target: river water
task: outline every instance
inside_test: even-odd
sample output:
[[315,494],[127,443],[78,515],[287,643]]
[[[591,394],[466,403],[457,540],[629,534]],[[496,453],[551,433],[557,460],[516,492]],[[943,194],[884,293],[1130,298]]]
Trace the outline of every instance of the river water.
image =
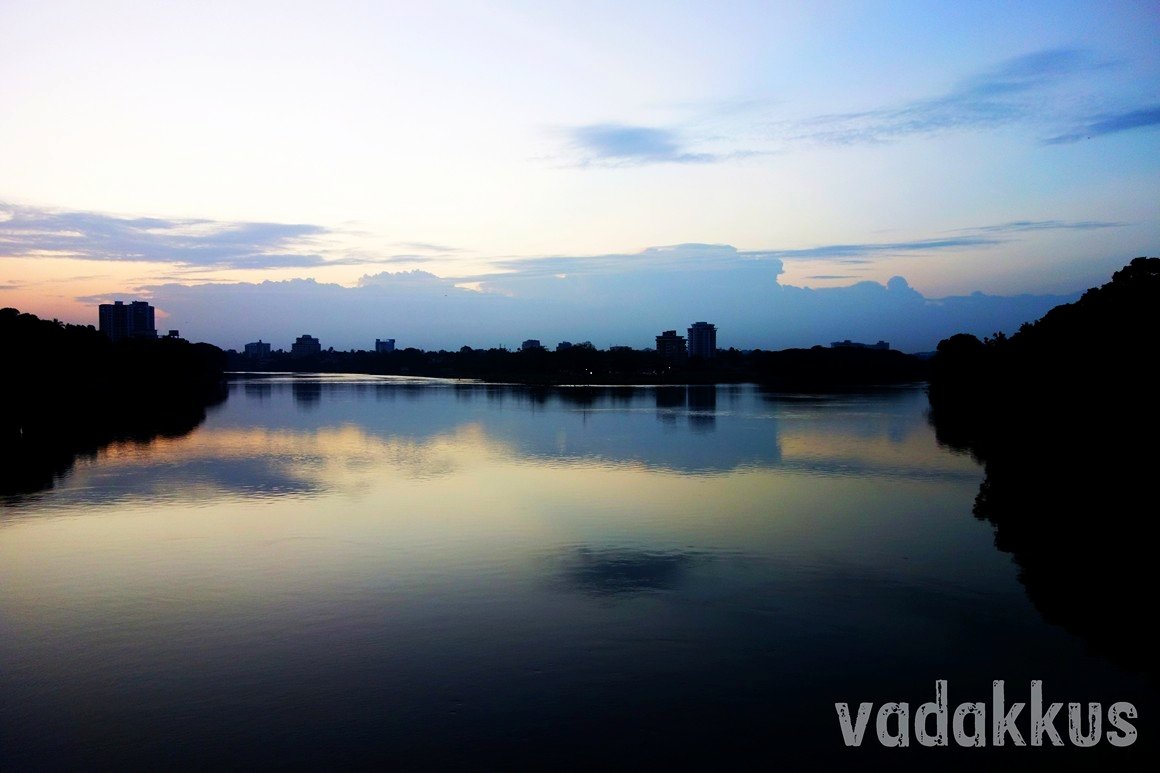
[[[1047,701],[1146,702],[1154,695],[1139,678],[1088,652],[1083,641],[1044,621],[1027,599],[1011,558],[994,547],[992,528],[970,514],[984,472],[972,459],[936,444],[921,387],[825,396],[767,394],[752,386],[535,389],[419,379],[273,375],[241,377],[200,427],[183,437],[114,445],[76,464],[52,489],[4,501],[0,514],[0,768],[9,769],[167,766],[262,768],[307,764],[322,767],[657,767],[675,762],[798,769],[910,762],[923,766],[997,759],[1023,767],[1076,761],[1087,749],[997,749],[924,748],[882,749],[872,715],[861,746],[846,748],[834,703],[933,702],[936,680],[947,680],[950,711],[963,701],[992,701],[992,680],[1004,679],[1009,701],[1028,701],[1030,679],[1043,680]],[[1066,704],[1055,726],[1067,737]],[[1134,723],[1145,740],[1151,719]]]

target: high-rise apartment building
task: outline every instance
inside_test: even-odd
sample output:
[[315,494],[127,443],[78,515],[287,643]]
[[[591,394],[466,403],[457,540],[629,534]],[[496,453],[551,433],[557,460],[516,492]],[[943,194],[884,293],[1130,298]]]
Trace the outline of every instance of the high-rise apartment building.
[[656,347],[659,354],[666,359],[672,361],[678,361],[684,359],[687,353],[685,337],[677,335],[676,330],[669,330],[664,332],[660,335],[656,336]]
[[710,359],[716,356],[716,329],[715,325],[702,321],[698,321],[688,328],[688,352],[691,357],[699,357],[703,359]]
[[123,340],[129,338],[156,338],[155,317],[155,308],[143,301],[134,301],[126,305],[121,301],[116,301],[112,304],[99,304],[99,330],[113,341]]
[[296,357],[304,357],[313,355],[317,355],[321,353],[320,340],[307,334],[305,334],[297,338],[291,349],[291,356]]

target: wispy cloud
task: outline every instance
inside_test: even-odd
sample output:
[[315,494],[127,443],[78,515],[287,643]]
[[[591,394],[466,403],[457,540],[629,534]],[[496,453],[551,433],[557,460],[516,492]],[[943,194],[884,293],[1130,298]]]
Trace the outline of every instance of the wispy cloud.
[[1115,114],[1099,116],[1086,125],[1076,130],[1047,139],[1044,144],[1066,144],[1085,139],[1137,129],[1153,127],[1160,125],[1160,105],[1152,105],[1143,108]]
[[[780,152],[802,142],[841,145],[894,142],[908,137],[932,135],[953,131],[978,131],[1023,124],[1041,135],[1050,134],[1045,144],[1064,144],[1087,138],[1160,125],[1160,105],[1125,106],[1118,112],[1107,112],[1106,91],[1089,82],[1085,90],[1084,78],[1116,69],[1116,64],[1083,48],[1055,48],[1024,54],[960,79],[941,93],[894,104],[886,104],[864,110],[826,113],[792,119],[771,120],[757,118],[775,106],[785,110],[789,105],[762,100],[737,101],[713,106],[716,112],[706,117],[703,104],[692,125],[714,124],[713,132],[697,132],[695,142],[687,129],[608,122],[577,126],[564,130],[569,153],[580,167],[626,167],[653,164],[702,164]],[[711,139],[712,152],[703,148]]]
[[1022,220],[961,230],[984,233],[1005,233],[1052,230],[1096,230],[1123,227],[1129,223],[1113,221],[1068,221],[1054,220],[1032,221]]
[[409,250],[421,252],[439,253],[443,254],[461,252],[459,248],[445,245],[423,242],[396,242],[394,245]]
[[1097,230],[1124,227],[1129,223],[1111,221],[1019,220],[955,230],[955,236],[916,239],[907,241],[830,244],[798,249],[768,250],[744,254],[772,257],[784,260],[813,260],[824,259],[845,265],[871,262],[875,256],[905,253],[925,253],[994,246],[1009,242],[1015,237],[1004,236],[1027,232],[1038,232],[1056,230]]
[[528,258],[507,258],[491,261],[496,271],[491,273],[458,277],[454,280],[459,283],[510,280],[577,278],[589,275],[615,276],[689,270],[722,269],[763,259],[780,274],[780,262],[770,253],[742,253],[731,245],[686,243],[648,248],[636,253],[620,253],[580,256],[548,256]]
[[886,254],[932,252],[991,246],[1001,243],[999,239],[976,236],[963,236],[950,238],[924,239],[896,242],[837,244],[822,245],[808,248],[780,250],[766,250],[755,254],[783,259],[832,259],[839,262],[852,263],[865,262],[859,256]]
[[863,111],[822,115],[794,124],[782,124],[779,129],[794,139],[807,139],[840,144],[889,141],[912,135],[931,134],[948,130],[991,128],[1040,116],[1045,96],[1054,88],[1084,73],[1104,68],[1108,65],[1082,49],[1052,49],[1033,53],[1008,60],[962,81],[944,93],[900,104]]
[[[1128,223],[1109,221],[1052,219],[1048,220],[1018,220],[959,229],[948,234],[913,239],[882,242],[836,243],[797,248],[775,248],[741,251],[730,245],[689,243],[648,248],[639,252],[580,256],[550,256],[494,259],[491,272],[449,278],[457,284],[478,283],[486,289],[516,290],[521,283],[545,281],[540,290],[555,286],[576,288],[576,281],[590,276],[611,277],[662,275],[670,276],[693,272],[746,271],[761,263],[765,274],[775,276],[782,272],[782,261],[820,261],[830,264],[840,272],[858,271],[886,257],[899,255],[930,256],[998,246],[1020,240],[1019,234],[1057,230],[1093,230],[1125,227]],[[816,279],[855,279],[854,274],[836,273],[809,277]]]
[[437,260],[437,258],[411,254],[398,254],[375,260],[374,263],[387,264],[413,264],[431,262]]
[[571,128],[566,131],[580,165],[619,166],[632,166],[661,163],[707,163],[722,160],[719,155],[689,151],[685,142],[676,131],[664,128],[618,124],[595,124]]
[[[328,258],[319,253],[326,239],[335,235],[331,230],[318,225],[253,222],[234,222],[199,219],[130,218],[91,212],[56,211],[0,204],[0,257],[66,258],[99,261],[167,263],[194,269],[251,269],[312,268],[327,265],[356,265],[403,261],[399,255],[385,259],[354,257]],[[422,258],[408,258],[406,262],[417,262]]]

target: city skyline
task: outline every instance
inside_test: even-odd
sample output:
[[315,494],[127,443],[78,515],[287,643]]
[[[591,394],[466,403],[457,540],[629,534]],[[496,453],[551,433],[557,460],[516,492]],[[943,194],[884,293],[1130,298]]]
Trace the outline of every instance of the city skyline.
[[[1160,182],[1160,14],[1150,2],[980,2],[963,8],[921,3],[708,3],[558,4],[435,2],[419,8],[345,2],[332,7],[174,3],[146,10],[127,2],[17,2],[0,7],[8,42],[0,54],[8,120],[0,125],[0,305],[70,322],[96,324],[91,307],[130,294],[157,307],[157,324],[230,349],[252,340],[238,310],[269,322],[268,336],[293,337],[301,324],[348,349],[368,330],[387,330],[428,350],[458,343],[447,318],[470,327],[477,347],[521,333],[642,346],[675,318],[717,319],[737,336],[738,346],[780,348],[848,338],[889,340],[905,350],[927,350],[953,332],[1009,332],[1106,279],[1135,256],[1160,254],[1155,190]],[[632,323],[640,339],[623,342],[615,333]]]

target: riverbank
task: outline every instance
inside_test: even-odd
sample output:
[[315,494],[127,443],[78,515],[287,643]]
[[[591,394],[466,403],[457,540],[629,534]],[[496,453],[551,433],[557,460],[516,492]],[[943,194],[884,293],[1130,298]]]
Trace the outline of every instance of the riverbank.
[[476,350],[465,347],[456,352],[409,349],[392,352],[330,351],[303,357],[277,352],[259,359],[231,353],[227,366],[232,370],[363,374],[468,379],[490,382],[547,386],[566,385],[615,385],[753,383],[786,391],[900,384],[926,380],[928,372],[926,359],[896,351],[846,348],[821,348],[742,352],[734,349],[719,351],[713,359],[690,358],[666,359],[654,350],[599,349],[579,346],[563,351],[510,351],[502,349]]
[[1154,515],[1154,444],[1160,422],[1151,367],[1156,355],[1157,311],[1160,307],[1160,258],[1139,258],[1113,276],[1112,282],[1088,291],[1078,302],[1058,307],[1014,335],[981,341],[963,334],[942,342],[932,364],[930,387],[931,419],[941,443],[968,452],[985,464],[986,476],[974,504],[974,515],[995,525],[997,547],[1012,554],[1028,594],[1044,617],[1084,637],[1098,651],[1121,665],[1147,673],[1154,683],[1160,683],[1160,664],[1151,645],[1150,622],[1140,611],[1153,603],[1155,550],[1148,538]]
[[90,455],[118,439],[146,442],[157,436],[181,436],[204,420],[206,408],[225,399],[224,353],[215,346],[165,338],[113,342],[91,326],[67,325],[8,308],[0,310],[0,348],[9,366],[9,376],[0,382],[0,446],[9,462],[0,469],[0,495],[25,493],[51,486],[54,479],[68,471],[78,455]]

